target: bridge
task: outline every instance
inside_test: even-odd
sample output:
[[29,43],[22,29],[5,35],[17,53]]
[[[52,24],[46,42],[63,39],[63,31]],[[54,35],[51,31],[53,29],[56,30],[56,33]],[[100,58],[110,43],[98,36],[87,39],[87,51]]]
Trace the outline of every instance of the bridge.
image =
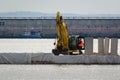
[[[56,24],[55,17],[0,17],[0,37],[3,38],[19,38],[19,35],[23,34],[27,31],[30,32],[32,30],[36,31],[40,31],[42,35],[43,38],[55,38],[56,36]],[[120,17],[76,17],[72,16],[74,17],[63,17],[67,20],[64,21],[66,21],[68,26],[69,34],[76,34],[81,35],[85,37],[115,37],[119,38],[120,36]]]

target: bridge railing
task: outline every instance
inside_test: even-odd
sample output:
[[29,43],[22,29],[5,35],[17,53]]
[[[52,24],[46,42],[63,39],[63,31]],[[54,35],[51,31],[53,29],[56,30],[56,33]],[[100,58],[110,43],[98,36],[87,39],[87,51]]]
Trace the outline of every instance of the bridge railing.
[[[95,16],[97,17],[87,16],[63,16],[65,20],[66,19],[120,19],[120,17],[109,17],[97,16],[99,17]],[[56,16],[40,16],[38,17],[0,17],[0,19],[56,19]]]

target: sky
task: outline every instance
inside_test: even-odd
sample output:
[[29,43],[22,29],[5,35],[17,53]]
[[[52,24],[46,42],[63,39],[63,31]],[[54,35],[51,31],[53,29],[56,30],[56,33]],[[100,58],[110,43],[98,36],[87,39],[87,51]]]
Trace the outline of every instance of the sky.
[[120,14],[120,0],[0,0],[0,12],[9,12],[24,11],[40,12],[47,13],[57,13],[55,12],[59,11],[63,13],[69,13],[84,14]]

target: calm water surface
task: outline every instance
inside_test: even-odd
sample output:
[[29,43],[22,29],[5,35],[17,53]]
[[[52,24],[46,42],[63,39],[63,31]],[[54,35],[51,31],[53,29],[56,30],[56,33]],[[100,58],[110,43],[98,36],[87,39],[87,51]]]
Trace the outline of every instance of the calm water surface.
[[0,80],[120,80],[120,66],[118,65],[0,65]]
[[[55,39],[0,39],[0,53],[11,53],[15,52],[16,53],[23,53],[21,52],[30,53],[32,52],[33,53],[42,53],[40,52],[45,53],[51,53],[51,51],[55,46],[53,44],[55,41]],[[93,47],[94,47],[93,51],[96,52],[98,52],[98,47],[97,49],[98,45],[98,40],[96,39],[94,39],[94,43]],[[118,48],[118,52],[120,55],[120,40],[119,38],[118,43],[119,43]]]

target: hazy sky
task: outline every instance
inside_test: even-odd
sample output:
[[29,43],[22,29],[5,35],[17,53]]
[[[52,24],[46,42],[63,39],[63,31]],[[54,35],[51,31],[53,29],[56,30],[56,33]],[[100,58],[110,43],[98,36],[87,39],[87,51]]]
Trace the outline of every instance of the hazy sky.
[[7,12],[22,11],[30,11],[39,12],[52,13],[56,13],[56,11],[59,11],[63,13],[71,13],[86,14],[120,14],[120,0],[0,0],[0,12]]

